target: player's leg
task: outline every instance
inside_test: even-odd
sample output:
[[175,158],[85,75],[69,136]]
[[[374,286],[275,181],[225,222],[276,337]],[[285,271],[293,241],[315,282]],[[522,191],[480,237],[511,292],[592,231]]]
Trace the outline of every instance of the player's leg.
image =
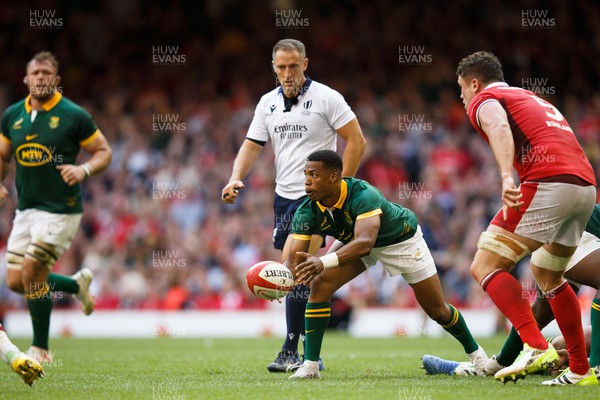
[[[8,240],[6,259],[7,263],[7,286],[13,291],[21,294],[25,293],[22,281],[22,267],[25,254],[30,243],[33,232],[41,233],[45,230],[55,231],[68,224],[75,224],[70,230],[76,229],[79,222],[77,215],[66,217],[48,213],[43,213],[37,210],[17,211],[13,223],[13,227]],[[58,274],[50,272],[47,280],[50,290],[54,292],[66,292],[74,295],[79,302],[84,313],[88,316],[93,310],[93,302],[89,293],[89,286],[93,276],[89,269],[84,269],[72,276]],[[71,244],[69,240],[67,247]]]
[[[550,342],[554,347],[559,355],[559,359],[557,363],[548,371],[549,375],[554,376],[560,375],[569,364],[569,359],[568,352],[566,349],[566,343],[563,336],[561,335],[550,339]],[[590,355],[590,350],[592,331],[592,327],[589,325],[583,327],[586,345],[586,350]],[[598,378],[598,373],[595,368],[596,375]]]
[[38,241],[30,243],[23,261],[22,267],[22,280],[24,291],[32,321],[33,331],[32,351],[40,353],[38,359],[43,358],[43,353],[47,352],[49,348],[48,342],[50,318],[53,302],[47,280],[49,273],[48,265],[53,265],[57,257],[54,246]]
[[343,264],[336,268],[327,269],[315,277],[311,283],[309,299],[306,306],[305,321],[306,334],[305,355],[304,363],[302,365],[290,379],[306,379],[319,378],[319,369],[318,362],[324,335],[330,319],[331,313],[331,305],[330,300],[332,295],[342,286],[353,279],[360,274],[365,271],[365,265],[362,260],[356,260],[352,262]]
[[544,384],[598,384],[594,373],[590,368],[587,356],[579,303],[575,293],[563,277],[564,271],[576,248],[555,243],[545,245],[532,254],[532,272],[550,305],[567,346],[570,364],[565,373],[554,380],[545,382]]
[[[89,287],[93,278],[91,270],[84,268],[72,276],[59,274],[50,272],[48,276],[47,281],[50,291],[55,292],[63,292],[73,294],[80,304],[80,306],[85,315],[89,315],[93,312],[94,304],[89,291]],[[24,256],[13,252],[7,251],[7,268],[6,283],[8,288],[16,293],[25,294],[22,279],[22,268]]]
[[[271,372],[290,372],[296,370],[301,364],[298,352],[298,342],[304,334],[304,314],[309,293],[309,289],[304,285],[296,285],[286,297],[286,334],[284,342],[274,361],[266,367]],[[294,213],[304,198],[293,200],[287,199],[275,194],[274,199],[274,220],[273,243],[276,249],[282,250],[281,262],[287,262],[291,240],[290,232]],[[316,252],[323,242],[321,236],[313,235],[308,250]]]
[[41,365],[35,360],[20,351],[10,340],[1,324],[0,325],[0,359],[10,365],[11,369],[21,377],[30,387],[36,379],[45,375]]
[[[454,306],[447,304],[443,296],[442,288],[437,273],[422,280],[417,280],[412,282],[407,280],[414,292],[418,302],[429,317],[439,324],[445,330],[460,342],[473,365],[478,375],[484,375],[484,366],[488,359],[483,349],[477,343],[473,337],[462,315]],[[410,279],[409,274],[404,274],[405,279]]]
[[[600,285],[600,242],[595,236],[587,232],[584,232],[579,242],[577,249],[571,258],[564,273],[564,277],[570,281],[570,285],[577,294],[580,285],[585,285],[597,289]],[[502,349],[497,355],[492,357],[489,364],[486,368],[489,373],[494,373],[506,366],[512,364],[522,349],[522,343],[520,338],[513,327]],[[532,306],[534,317],[541,330],[554,319],[551,307],[546,298],[542,296],[538,286],[538,294]],[[551,342],[557,351],[566,347],[563,343],[560,347],[555,346],[555,341]],[[588,347],[589,339],[586,333],[586,347]],[[564,358],[559,351],[559,357]]]
[[487,231],[483,232],[478,242],[478,248],[471,266],[471,273],[476,280],[488,294],[494,303],[510,321],[519,333],[523,341],[533,347],[541,349],[547,348],[547,344],[534,319],[529,302],[523,294],[522,286],[508,271],[513,268],[516,262],[528,254],[530,250],[536,249],[542,244],[531,239],[523,238],[495,225],[490,225]]
[[[486,366],[486,372],[491,375],[510,365],[515,361],[519,354],[523,349],[523,342],[513,326],[502,348],[498,354],[490,358],[490,362]],[[531,306],[534,318],[540,330],[547,326],[554,318],[551,308],[546,298],[542,296],[539,290],[534,302]]]
[[[52,268],[61,255],[68,249],[74,237],[79,225],[81,214],[75,214],[67,215],[50,213],[38,210],[30,210],[28,223],[30,227],[31,237],[31,242],[27,248],[23,262],[22,279],[33,325],[33,344],[28,353],[41,362],[52,362],[52,354],[48,350],[48,344],[50,317],[53,301],[50,294],[51,288],[47,281]],[[78,297],[87,290],[88,302],[93,310],[93,301],[89,295],[88,287],[83,281],[80,286],[78,281]]]
[[[565,278],[578,283],[594,288],[598,291],[592,303],[590,316],[591,328],[591,336],[589,348],[589,362],[591,367],[594,367],[597,372],[597,376],[600,375],[600,249],[595,249],[583,258],[571,269],[565,272]],[[590,241],[580,245],[574,257],[575,258],[581,247],[599,246],[600,242],[596,239],[592,238]],[[586,236],[585,232],[581,240]]]

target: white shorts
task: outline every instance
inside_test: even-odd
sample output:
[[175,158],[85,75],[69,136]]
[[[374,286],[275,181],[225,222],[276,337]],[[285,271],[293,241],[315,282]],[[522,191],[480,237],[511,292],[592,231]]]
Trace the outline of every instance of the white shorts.
[[370,254],[361,259],[367,268],[373,266],[380,261],[391,277],[401,275],[410,284],[418,283],[436,274],[437,272],[433,258],[423,237],[420,227],[418,226],[415,235],[411,238],[405,241],[395,244],[389,246],[373,248]]
[[594,207],[596,194],[596,188],[592,186],[580,186],[572,184],[555,182],[532,182],[526,181],[519,186],[523,196],[521,200],[525,203],[519,211],[509,207],[506,221],[501,210],[497,213],[491,223],[524,237],[544,243],[556,243],[571,247],[577,246]]
[[[25,210],[17,210],[13,223],[13,227],[8,239],[7,252],[13,253],[24,256],[29,245],[33,242],[40,242],[50,244],[55,246],[55,253],[58,258],[70,247],[78,228],[82,214],[57,214],[35,209],[29,209]],[[20,269],[21,265],[14,265],[10,264],[8,268],[15,269]]]
[[[600,239],[594,235],[586,231],[585,231],[582,236],[578,246],[575,252],[566,267],[565,272],[571,269],[583,259],[595,251],[600,249]],[[578,288],[582,285],[567,279],[571,283],[575,284]]]

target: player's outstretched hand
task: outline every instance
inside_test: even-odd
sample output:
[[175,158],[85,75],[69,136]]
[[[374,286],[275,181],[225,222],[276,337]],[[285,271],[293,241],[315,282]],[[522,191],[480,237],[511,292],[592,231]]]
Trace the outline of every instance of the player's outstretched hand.
[[239,192],[239,190],[245,187],[242,181],[236,180],[237,181],[232,181],[227,184],[222,190],[222,194],[221,198],[225,203],[234,204]]
[[83,181],[86,177],[86,173],[81,166],[68,164],[63,164],[56,167],[61,173],[61,175],[65,183],[70,186],[73,186]]
[[305,261],[297,265],[295,269],[295,273],[296,277],[295,282],[298,284],[303,284],[309,286],[312,280],[319,274],[324,270],[323,264],[319,257],[303,252],[298,252],[297,255],[305,258]]

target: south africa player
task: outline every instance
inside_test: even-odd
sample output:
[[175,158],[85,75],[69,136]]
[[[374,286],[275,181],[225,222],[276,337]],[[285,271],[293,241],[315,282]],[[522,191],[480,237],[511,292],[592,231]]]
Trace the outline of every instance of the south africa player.
[[0,325],[0,359],[10,365],[11,369],[21,377],[30,387],[37,378],[45,376],[42,366],[34,359],[20,351],[9,339],[2,325]]
[[[312,80],[304,74],[309,64],[304,44],[295,39],[282,39],[274,45],[272,56],[272,67],[280,86],[264,95],[258,104],[248,132],[235,160],[229,183],[222,189],[222,199],[228,203],[234,203],[240,189],[244,187],[242,180],[249,174],[267,141],[271,141],[275,155],[276,183],[274,201],[274,222],[273,243],[275,248],[282,250],[282,261],[287,260],[290,239],[289,233],[294,212],[305,198],[302,182],[302,171],[305,155],[317,149],[336,149],[338,136],[346,142],[344,153],[344,176],[354,176],[359,166],[366,142],[356,116],[340,93],[321,83]],[[300,366],[300,360],[297,350],[299,338],[304,335],[304,313],[309,289],[298,284],[286,298],[286,311],[287,333],[285,341],[275,360],[266,367],[271,372],[292,372]],[[323,238],[314,234],[309,251],[313,254],[322,246]]]
[[[417,300],[427,314],[460,342],[471,361],[481,373],[488,358],[483,349],[476,343],[459,311],[445,302],[434,262],[413,212],[387,200],[381,192],[364,180],[342,177],[343,162],[339,155],[332,150],[320,150],[309,155],[304,170],[305,177],[304,184],[308,198],[303,202],[295,213],[292,226],[293,234],[288,264],[297,282],[310,285],[310,294],[305,313],[306,339],[305,361],[290,379],[306,379],[319,378],[318,360],[324,335],[331,315],[330,299],[336,290],[359,275],[379,260],[391,276],[401,275],[413,289]],[[344,244],[341,248],[322,257],[316,257],[306,252],[309,247],[310,237],[316,232],[332,236]]]
[[[52,305],[50,292],[59,291],[73,294],[81,304],[83,312],[87,315],[93,311],[94,304],[88,290],[93,275],[86,269],[80,271],[72,277],[51,273],[52,268],[59,258],[69,247],[76,233],[83,211],[79,184],[86,178],[103,172],[110,163],[112,154],[109,144],[88,113],[75,103],[62,96],[58,88],[60,81],[58,61],[52,53],[44,51],[37,54],[27,64],[24,82],[29,90],[29,95],[24,99],[10,106],[2,115],[0,141],[0,180],[6,179],[13,154],[16,161],[15,183],[18,197],[18,204],[7,246],[7,285],[12,291],[25,294],[33,324],[33,343],[28,353],[41,362],[52,362],[52,355],[48,349],[49,322]],[[90,159],[82,165],[74,165],[81,148],[91,155]],[[0,200],[2,204],[8,195],[8,190],[0,185]]]

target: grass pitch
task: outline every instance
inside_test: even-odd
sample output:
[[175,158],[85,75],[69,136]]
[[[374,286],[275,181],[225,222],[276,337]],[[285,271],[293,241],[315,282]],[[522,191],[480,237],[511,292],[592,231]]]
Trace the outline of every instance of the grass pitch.
[[[420,357],[425,354],[434,354],[441,357],[466,360],[459,344],[452,338],[420,338],[358,339],[335,333],[327,332],[322,353],[326,369],[319,381],[288,381],[289,374],[271,374],[266,369],[266,365],[273,360],[282,342],[281,338],[245,339],[193,339],[171,338],[141,339],[53,339],[54,363],[45,367],[47,376],[29,387],[6,366],[0,368],[0,399],[29,399],[44,400],[61,399],[150,399],[154,400],[233,399],[344,399],[394,399],[398,400],[467,399],[528,399],[567,398],[571,400],[599,398],[600,387],[543,387],[540,382],[547,377],[532,376],[515,384],[511,383],[504,385],[489,377],[426,376],[420,368]],[[503,337],[480,340],[490,355],[499,350]],[[14,340],[23,350],[29,346],[26,340]]]

